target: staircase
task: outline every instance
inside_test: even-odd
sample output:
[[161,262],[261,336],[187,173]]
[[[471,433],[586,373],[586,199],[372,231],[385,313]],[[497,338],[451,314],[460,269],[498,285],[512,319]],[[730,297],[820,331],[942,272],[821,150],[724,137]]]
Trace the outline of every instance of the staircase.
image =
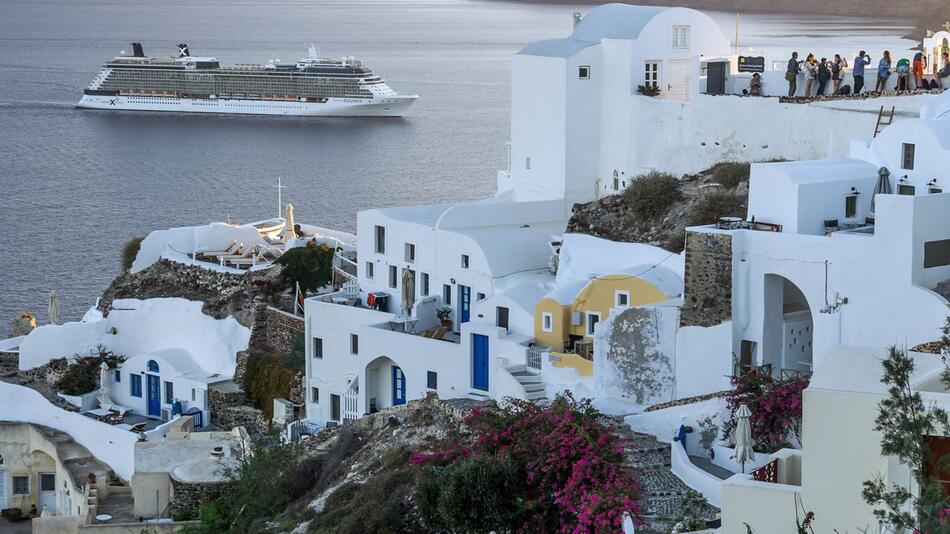
[[[618,434],[624,439],[627,465],[625,469],[635,477],[643,493],[641,504],[644,525],[637,529],[637,534],[667,534],[683,513],[683,498],[689,488],[671,471],[671,445],[660,442],[650,435],[635,432],[621,418],[617,418]],[[701,513],[706,520],[714,520],[719,510],[708,504]]]
[[523,366],[508,368],[509,373],[519,382],[524,389],[525,393],[525,398],[530,401],[537,401],[547,399],[544,382],[539,371]]

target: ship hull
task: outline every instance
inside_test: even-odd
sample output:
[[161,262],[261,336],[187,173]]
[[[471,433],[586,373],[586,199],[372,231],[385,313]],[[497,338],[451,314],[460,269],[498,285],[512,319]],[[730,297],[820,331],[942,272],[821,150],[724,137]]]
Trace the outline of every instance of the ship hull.
[[344,117],[358,116],[369,117],[402,117],[417,98],[416,96],[397,96],[368,99],[354,99],[332,98],[324,102],[311,102],[272,100],[204,99],[150,96],[122,96],[90,95],[86,94],[78,103],[76,107],[90,109],[136,111],[152,111],[223,114]]

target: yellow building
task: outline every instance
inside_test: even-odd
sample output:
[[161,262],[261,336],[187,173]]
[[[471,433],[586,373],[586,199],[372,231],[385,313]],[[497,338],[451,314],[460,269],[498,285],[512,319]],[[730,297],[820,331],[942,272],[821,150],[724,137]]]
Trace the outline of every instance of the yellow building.
[[552,355],[556,357],[555,367],[576,367],[582,376],[592,376],[593,340],[596,325],[609,317],[612,310],[657,303],[682,295],[682,279],[672,270],[660,265],[641,265],[617,273],[596,275],[591,278],[560,284],[537,303],[535,310],[535,337],[538,343],[551,349]]

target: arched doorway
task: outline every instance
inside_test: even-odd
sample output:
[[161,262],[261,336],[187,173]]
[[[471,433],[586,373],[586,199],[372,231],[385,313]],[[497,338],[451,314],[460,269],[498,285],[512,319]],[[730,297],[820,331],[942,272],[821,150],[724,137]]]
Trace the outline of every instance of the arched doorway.
[[384,355],[370,362],[366,367],[364,375],[366,380],[366,385],[364,389],[366,412],[371,413],[390,407],[405,404],[407,400],[407,380],[404,372],[394,361]]
[[812,372],[814,325],[811,309],[803,293],[794,283],[782,276],[768,273],[764,279],[763,347],[762,364],[771,364],[774,377],[780,376],[782,370],[805,372]]

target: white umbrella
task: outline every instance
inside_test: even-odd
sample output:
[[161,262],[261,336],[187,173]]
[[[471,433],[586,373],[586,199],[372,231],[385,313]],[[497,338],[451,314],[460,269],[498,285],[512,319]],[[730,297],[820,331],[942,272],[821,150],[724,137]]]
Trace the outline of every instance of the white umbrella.
[[110,388],[110,372],[106,362],[102,362],[100,365],[100,388],[98,396],[99,403],[101,408],[106,408],[112,406],[112,402]]
[[49,295],[48,316],[48,320],[50,324],[58,324],[60,321],[60,310],[57,296],[55,291],[50,291]]
[[732,458],[739,462],[742,466],[742,471],[744,474],[744,467],[746,463],[755,460],[755,456],[753,448],[753,442],[750,421],[752,413],[746,404],[741,404],[736,413],[738,419],[735,436],[735,452]]
[[402,308],[404,315],[410,315],[412,310],[415,296],[415,277],[413,271],[409,269],[404,269],[402,279]]
[[285,225],[283,238],[283,242],[286,243],[296,237],[294,229],[295,224],[294,221],[294,208],[292,203],[288,203],[286,208]]
[[885,167],[881,167],[878,172],[879,178],[872,194],[871,205],[871,214],[875,213],[876,203],[876,196],[879,194],[891,194],[890,179],[889,181],[890,171]]

